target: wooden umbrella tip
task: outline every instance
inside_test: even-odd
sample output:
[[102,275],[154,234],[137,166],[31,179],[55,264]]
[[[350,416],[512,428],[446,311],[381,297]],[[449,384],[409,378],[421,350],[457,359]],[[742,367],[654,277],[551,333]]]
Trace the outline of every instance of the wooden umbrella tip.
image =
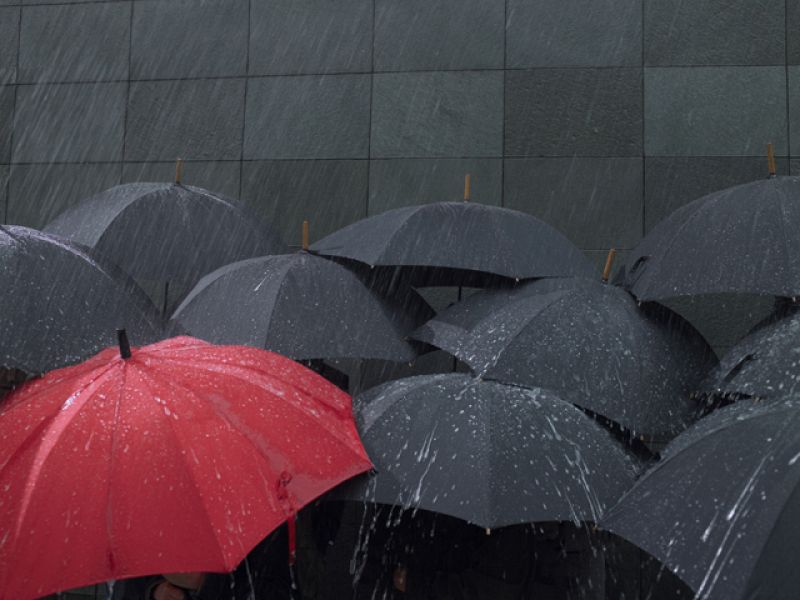
[[464,201],[470,201],[471,197],[471,177],[470,173],[465,175],[464,192]]
[[183,161],[180,157],[176,161],[175,180],[175,184],[181,185],[182,175]]
[[302,249],[306,252],[309,248],[309,221],[304,219],[302,226]]
[[774,145],[771,143],[767,144],[768,165],[769,173],[770,177],[775,177],[777,174],[777,170],[774,149]]
[[605,264],[602,277],[602,282],[607,283],[608,282],[616,255],[616,248],[611,248],[608,253]]

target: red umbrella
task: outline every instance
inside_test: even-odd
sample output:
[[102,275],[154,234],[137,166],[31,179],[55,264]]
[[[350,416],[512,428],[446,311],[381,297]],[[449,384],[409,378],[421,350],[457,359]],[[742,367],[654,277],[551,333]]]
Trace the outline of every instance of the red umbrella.
[[350,397],[315,373],[280,355],[249,347],[216,346],[188,337],[178,337],[129,352],[125,341],[76,366],[54,371],[10,394],[0,407],[0,598],[19,600],[102,581],[166,572],[229,571],[262,539],[303,506],[341,482],[371,468],[352,419]]

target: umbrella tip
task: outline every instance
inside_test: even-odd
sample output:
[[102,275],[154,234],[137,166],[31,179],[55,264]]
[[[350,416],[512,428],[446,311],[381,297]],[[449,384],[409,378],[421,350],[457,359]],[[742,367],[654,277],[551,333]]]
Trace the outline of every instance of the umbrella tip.
[[181,183],[182,175],[183,161],[181,158],[177,158],[176,162],[175,177],[175,184],[180,185]]
[[464,192],[464,201],[466,202],[470,201],[471,191],[471,177],[470,173],[465,175]]
[[309,248],[309,221],[304,219],[302,226],[302,249],[307,252]]
[[611,248],[608,253],[602,276],[602,280],[605,284],[608,282],[613,264],[616,254],[616,248]]
[[767,147],[769,177],[776,177],[777,171],[775,158],[774,151],[774,145],[768,142]]
[[121,329],[117,329],[117,333],[118,341],[120,352],[120,356],[124,359],[128,359],[132,356],[129,342],[127,334],[125,328]]

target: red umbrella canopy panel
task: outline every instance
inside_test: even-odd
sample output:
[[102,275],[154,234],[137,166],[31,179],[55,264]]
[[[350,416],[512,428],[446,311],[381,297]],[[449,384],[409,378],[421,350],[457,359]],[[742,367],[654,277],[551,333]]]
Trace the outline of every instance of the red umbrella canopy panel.
[[20,600],[106,580],[166,572],[231,571],[257,543],[306,504],[347,479],[371,469],[352,418],[350,397],[315,373],[280,355],[249,347],[217,346],[185,336],[133,350],[128,359],[116,348],[108,348],[84,363],[52,372],[7,396],[0,409],[0,598]]

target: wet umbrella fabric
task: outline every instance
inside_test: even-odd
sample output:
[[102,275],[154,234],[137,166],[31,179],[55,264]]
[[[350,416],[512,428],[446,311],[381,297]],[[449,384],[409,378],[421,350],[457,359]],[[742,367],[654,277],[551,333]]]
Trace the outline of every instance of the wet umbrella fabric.
[[631,541],[661,561],[695,591],[695,598],[706,600],[788,600],[796,598],[800,583],[796,552],[800,539],[800,401],[790,400],[771,405],[738,404],[716,411],[679,436],[665,451],[664,460],[638,481],[636,485],[601,521],[602,527]]
[[627,267],[618,273],[618,280],[640,300],[660,300],[682,296],[721,293],[744,293],[788,297],[800,295],[800,267],[795,259],[800,253],[800,236],[796,225],[800,220],[800,177],[778,177],[737,186],[713,193],[696,200],[677,210],[654,228],[631,253],[626,263]]
[[157,310],[133,281],[113,266],[90,257],[84,249],[65,240],[31,229],[15,226],[0,226],[0,367],[18,369],[28,374],[37,374],[84,360],[115,341],[115,329],[125,325],[134,337],[149,344],[165,337],[163,322]]
[[[556,230],[539,219],[517,211],[467,202],[444,202],[396,209],[354,223],[328,236],[311,246],[311,251],[323,255],[358,261],[370,266],[407,267],[419,271],[428,268],[434,269],[433,278],[426,278],[425,285],[475,284],[475,274],[485,274],[517,279],[551,276],[593,276],[594,271],[580,250]],[[453,270],[458,277],[466,278],[463,282],[453,281]]]
[[105,350],[85,363],[50,373],[9,395],[0,409],[0,567],[0,597],[21,600],[96,582],[164,572],[229,571],[261,540],[309,501],[370,466],[352,420],[350,397],[309,370],[284,357],[253,348],[216,346],[181,336],[136,350],[126,361],[116,348]]
[[730,350],[725,355],[700,388],[705,395],[736,399],[740,397],[748,397],[761,399],[782,397],[800,391],[800,313],[795,309],[777,319],[770,318],[758,326]]
[[416,350],[405,340],[408,334],[433,314],[432,310],[410,287],[389,297],[382,297],[371,291],[350,271],[334,262],[303,252],[294,254],[254,258],[225,266],[203,278],[172,315],[189,333],[211,342],[241,344],[263,347],[295,359],[350,358],[368,358],[407,362],[416,359]]
[[634,467],[620,444],[583,412],[548,391],[526,389],[481,381],[460,373],[405,378],[372,389],[356,399],[358,428],[378,474],[358,478],[337,491],[337,497],[421,509],[454,516],[481,527],[494,528],[534,521],[596,521],[605,508],[610,507],[633,483]]
[[479,376],[510,384],[551,389],[562,398],[611,420],[634,433],[659,436],[674,435],[694,420],[699,405],[689,397],[716,362],[713,352],[697,331],[679,316],[660,306],[641,307],[622,289],[585,278],[539,280],[511,289],[479,292],[445,310],[414,333],[413,337],[443,349],[465,362]]
[[275,234],[260,224],[232,201],[199,188],[177,184],[155,183],[133,183],[114,187],[90,198],[63,213],[48,225],[45,230],[78,242],[108,257],[138,281],[174,281],[192,285],[203,275],[225,264],[249,257],[281,252],[284,248]]

